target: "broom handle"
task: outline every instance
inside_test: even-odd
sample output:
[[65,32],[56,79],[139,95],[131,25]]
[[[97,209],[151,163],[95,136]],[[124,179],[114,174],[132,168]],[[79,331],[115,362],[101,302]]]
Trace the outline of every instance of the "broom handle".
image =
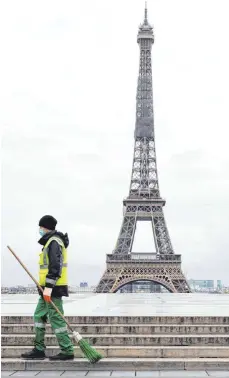
[[[20,264],[24,269],[36,285],[43,294],[43,290],[42,288],[38,282],[28,270],[24,264],[11,248],[8,245],[7,247]],[[57,307],[52,301],[50,302],[54,308],[61,317],[64,320],[71,332],[74,332],[70,324],[64,316]]]

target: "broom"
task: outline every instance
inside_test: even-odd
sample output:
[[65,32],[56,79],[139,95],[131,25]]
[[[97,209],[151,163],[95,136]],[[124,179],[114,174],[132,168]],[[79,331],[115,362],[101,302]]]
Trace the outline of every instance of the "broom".
[[[99,361],[103,357],[98,352],[87,343],[78,332],[74,331],[70,324],[67,320],[52,301],[50,302],[55,309],[67,325],[69,329],[72,333],[73,334],[73,338],[79,346],[84,355],[89,361],[90,363],[94,364]],[[12,249],[8,246],[7,247],[20,264],[31,278],[43,294],[43,290],[42,288],[37,281],[28,270],[26,267]]]

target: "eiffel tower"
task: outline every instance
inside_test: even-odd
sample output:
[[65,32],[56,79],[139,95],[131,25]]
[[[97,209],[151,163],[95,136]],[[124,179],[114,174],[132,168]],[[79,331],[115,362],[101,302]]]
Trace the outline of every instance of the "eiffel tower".
[[[154,40],[153,27],[148,23],[147,8],[146,4],[144,21],[139,28],[137,39],[140,49],[140,59],[136,101],[136,110],[135,141],[133,163],[129,195],[123,202],[124,208],[122,225],[115,248],[111,254],[107,254],[106,263],[106,269],[94,292],[101,293],[116,292],[123,287],[137,281],[149,281],[162,286],[171,292],[187,293],[191,291],[186,279],[181,269],[181,255],[175,254],[171,242],[164,216],[163,209],[165,201],[160,195],[158,178],[155,143],[154,122],[153,103],[152,80],[151,57],[151,50]],[[137,222],[138,221],[151,221],[152,228],[156,249],[156,253],[133,253],[132,248]]]

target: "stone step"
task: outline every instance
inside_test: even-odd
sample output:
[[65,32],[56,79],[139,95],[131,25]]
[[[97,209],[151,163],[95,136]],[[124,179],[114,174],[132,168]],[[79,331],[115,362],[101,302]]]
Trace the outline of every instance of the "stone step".
[[64,371],[68,370],[72,371],[95,370],[99,371],[110,370],[133,371],[137,370],[141,371],[154,370],[199,370],[228,370],[229,362],[229,358],[182,358],[178,359],[168,358],[105,358],[94,365],[88,363],[86,359],[78,358],[72,361],[58,361],[52,362],[47,359],[41,361],[35,360],[31,361],[27,361],[19,359],[11,359],[3,358],[2,361],[1,367],[3,371],[14,371],[18,370],[22,371],[27,370],[38,371],[48,371],[52,370],[57,371]]
[[[159,317],[152,316],[146,317],[148,316],[67,316],[68,321],[73,324],[137,324],[147,324],[152,325],[157,324],[161,325],[162,324],[175,324],[177,325],[182,324],[186,324],[190,325],[194,324],[201,325],[207,324],[214,325],[229,325],[229,317],[225,317],[195,316],[191,317],[189,316],[175,316],[177,317],[169,316],[157,316]],[[23,316],[1,316],[1,324],[13,324],[11,323],[20,324],[33,324],[33,316]]]
[[[124,346],[99,346],[95,349],[106,358],[114,357],[119,358],[129,357],[136,358],[140,357],[143,358],[193,358],[191,357],[200,358],[224,358],[229,357],[229,346],[160,346],[134,346],[127,348]],[[3,346],[1,350],[1,354],[2,358],[19,358],[23,352],[25,353],[33,349],[33,345],[29,346]],[[59,352],[59,346],[46,347],[46,355],[49,356],[53,355]],[[79,347],[75,347],[75,358],[83,357]]]
[[[127,325],[119,324],[112,325],[100,324],[95,325],[89,324],[71,324],[73,328],[77,330],[81,335],[88,334],[155,334],[222,334],[229,334],[229,325],[190,325],[186,324],[180,325],[176,324],[158,325],[153,325],[131,324]],[[2,334],[34,334],[35,330],[33,324],[15,324],[2,324],[1,328]],[[46,324],[46,332],[50,334],[53,333],[50,324]]]
[[[175,335],[171,334],[165,335],[155,334],[151,336],[143,334],[134,335],[132,334],[128,335],[118,334],[109,335],[103,334],[98,335],[94,334],[86,334],[85,339],[92,345],[101,346],[120,345],[124,346],[142,345],[146,346],[151,345],[166,345],[170,346],[172,345],[177,346],[181,345],[185,346],[192,345],[222,345],[229,346],[229,335],[218,334],[212,335],[201,335],[183,334]],[[33,345],[34,335],[24,334],[17,335],[9,334],[5,334],[1,336],[2,346],[11,345],[25,345]],[[53,345],[57,345],[57,340],[55,335],[46,335],[46,345],[52,346]]]

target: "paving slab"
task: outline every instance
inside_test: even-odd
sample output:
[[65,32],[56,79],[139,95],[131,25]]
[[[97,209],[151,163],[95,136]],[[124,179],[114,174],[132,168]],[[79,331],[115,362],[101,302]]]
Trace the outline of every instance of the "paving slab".
[[1,373],[1,377],[8,377],[12,375],[12,374],[16,372],[14,371],[2,371]]
[[61,377],[66,378],[81,377],[85,377],[87,375],[88,371],[65,371]]
[[214,377],[221,378],[219,377],[225,378],[229,378],[229,362],[228,365],[228,371],[207,371],[208,375],[208,376],[212,377],[216,378]]
[[87,375],[85,376],[90,377],[110,377],[111,375],[111,371],[89,371]]
[[[57,377],[61,376],[64,372],[65,371],[57,371],[59,372],[53,371],[49,371],[48,373],[48,377],[54,377],[58,376]],[[40,378],[41,377],[45,377],[47,376],[47,372],[46,371],[42,371],[40,372],[39,372],[37,376]]]
[[143,378],[156,378],[160,377],[160,372],[158,371],[137,371],[136,373],[136,377]]
[[39,373],[39,371],[19,371],[15,372],[12,376],[13,377],[34,377],[38,375]]
[[166,378],[170,377],[169,378],[175,377],[173,378],[179,377],[184,378],[188,378],[198,377],[196,378],[208,377],[208,375],[206,371],[160,371],[160,377]]
[[135,371],[113,371],[111,375],[111,377],[135,377]]

